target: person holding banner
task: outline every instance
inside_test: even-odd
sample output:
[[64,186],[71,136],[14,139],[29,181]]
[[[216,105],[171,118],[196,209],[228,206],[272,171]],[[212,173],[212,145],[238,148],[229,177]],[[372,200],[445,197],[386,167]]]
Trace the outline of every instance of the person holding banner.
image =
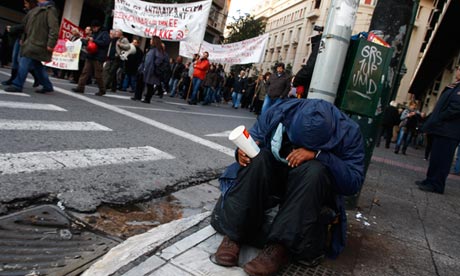
[[209,69],[210,65],[208,58],[209,57],[209,53],[208,52],[204,52],[202,57],[196,61],[194,65],[193,78],[192,80],[193,90],[191,98],[188,102],[188,104],[195,105],[197,104],[198,96],[198,92],[200,87],[202,83],[205,78],[206,74]]
[[[110,42],[109,34],[106,30],[102,28],[102,24],[97,20],[93,20],[91,23],[92,35],[82,40],[83,45],[87,47],[87,52],[88,52],[83,70],[78,82],[77,88],[72,88],[72,91],[78,93],[83,93],[88,79],[94,71],[94,76],[99,87],[99,91],[94,95],[101,96],[106,93],[106,89],[104,85],[102,70],[102,65],[105,60],[108,46]],[[90,43],[97,45],[94,52],[90,51],[91,47],[89,47]]]
[[22,43],[20,53],[21,57],[19,61],[19,67],[17,77],[13,80],[12,85],[6,88],[5,91],[10,92],[22,92],[23,87],[29,70],[33,69],[38,79],[39,83],[43,85],[42,89],[35,91],[38,93],[46,93],[54,90],[45,68],[41,62],[51,61],[53,50],[57,43],[59,30],[58,15],[54,2],[43,0],[37,0],[37,6],[28,12],[24,19],[24,32],[21,38]]

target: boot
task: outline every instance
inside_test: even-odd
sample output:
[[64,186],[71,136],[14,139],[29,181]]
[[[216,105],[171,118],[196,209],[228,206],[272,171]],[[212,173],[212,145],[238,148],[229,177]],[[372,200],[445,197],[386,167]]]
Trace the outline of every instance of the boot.
[[237,266],[238,262],[240,249],[240,245],[236,242],[231,240],[228,236],[225,236],[222,241],[215,254],[215,260],[217,264],[228,267],[235,266]]
[[18,71],[18,69],[11,69],[11,75],[9,79],[5,81],[2,82],[2,85],[8,86],[12,85],[12,81],[16,78]]
[[267,276],[274,275],[283,265],[287,264],[289,260],[288,253],[287,249],[283,245],[279,244],[272,244],[265,247],[259,254],[259,255],[244,266],[244,271],[251,276]]

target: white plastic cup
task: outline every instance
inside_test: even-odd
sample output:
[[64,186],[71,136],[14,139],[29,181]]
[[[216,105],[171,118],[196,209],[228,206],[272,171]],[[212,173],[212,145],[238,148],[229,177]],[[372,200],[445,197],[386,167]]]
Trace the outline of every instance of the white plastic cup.
[[260,151],[260,149],[248,132],[244,125],[242,125],[237,127],[231,132],[229,136],[229,140],[231,141],[239,148],[251,158],[254,158]]

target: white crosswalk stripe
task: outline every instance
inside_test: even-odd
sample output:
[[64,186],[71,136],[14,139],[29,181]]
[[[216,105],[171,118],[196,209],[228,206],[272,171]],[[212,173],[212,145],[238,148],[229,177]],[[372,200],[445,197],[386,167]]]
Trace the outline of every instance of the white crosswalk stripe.
[[67,111],[67,110],[57,106],[56,105],[48,104],[30,103],[22,102],[4,101],[0,101],[0,109],[1,107],[5,108],[20,109],[40,110],[57,111]]
[[9,92],[3,91],[5,90],[0,89],[0,95],[16,96],[29,97],[30,97],[30,95],[25,93]]
[[42,130],[67,131],[112,131],[112,129],[96,123],[94,122],[82,122],[54,121],[18,120],[12,120],[0,119],[0,130],[37,130],[44,131]]
[[27,173],[46,170],[85,168],[87,167],[123,164],[133,162],[140,162],[175,159],[175,157],[152,147],[147,146],[145,147],[121,148],[95,149],[61,151],[39,152],[11,153],[0,154],[0,175],[23,173]]

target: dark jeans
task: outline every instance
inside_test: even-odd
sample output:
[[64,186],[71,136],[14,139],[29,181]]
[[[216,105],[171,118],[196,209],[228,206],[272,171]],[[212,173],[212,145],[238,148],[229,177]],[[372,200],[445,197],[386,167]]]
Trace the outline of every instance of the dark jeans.
[[379,147],[380,145],[382,135],[383,137],[384,135],[385,143],[385,147],[388,148],[390,146],[393,133],[393,126],[382,125],[379,130],[379,133],[376,140],[376,147]]
[[[311,259],[325,253],[325,237],[327,230],[327,226],[320,222],[320,213],[323,206],[334,206],[332,187],[333,178],[328,169],[318,161],[312,160],[304,163],[298,167],[291,168],[275,159],[270,151],[262,150],[248,166],[240,168],[238,173],[237,184],[230,189],[224,198],[220,198],[214,209],[211,221],[212,226],[219,232],[228,236],[233,240],[241,242],[250,243],[255,240],[260,240],[260,235],[266,235],[266,243],[280,243],[286,246],[294,257]],[[263,233],[263,227],[265,220],[265,212],[279,203],[279,209],[268,229],[267,233]]]
[[43,89],[49,91],[53,91],[53,86],[49,79],[46,69],[40,61],[36,60],[26,57],[20,57],[19,62],[19,68],[17,77],[13,80],[12,84],[17,88],[22,91],[24,84],[28,74],[29,70],[33,70],[37,79],[42,86],[43,84]]

